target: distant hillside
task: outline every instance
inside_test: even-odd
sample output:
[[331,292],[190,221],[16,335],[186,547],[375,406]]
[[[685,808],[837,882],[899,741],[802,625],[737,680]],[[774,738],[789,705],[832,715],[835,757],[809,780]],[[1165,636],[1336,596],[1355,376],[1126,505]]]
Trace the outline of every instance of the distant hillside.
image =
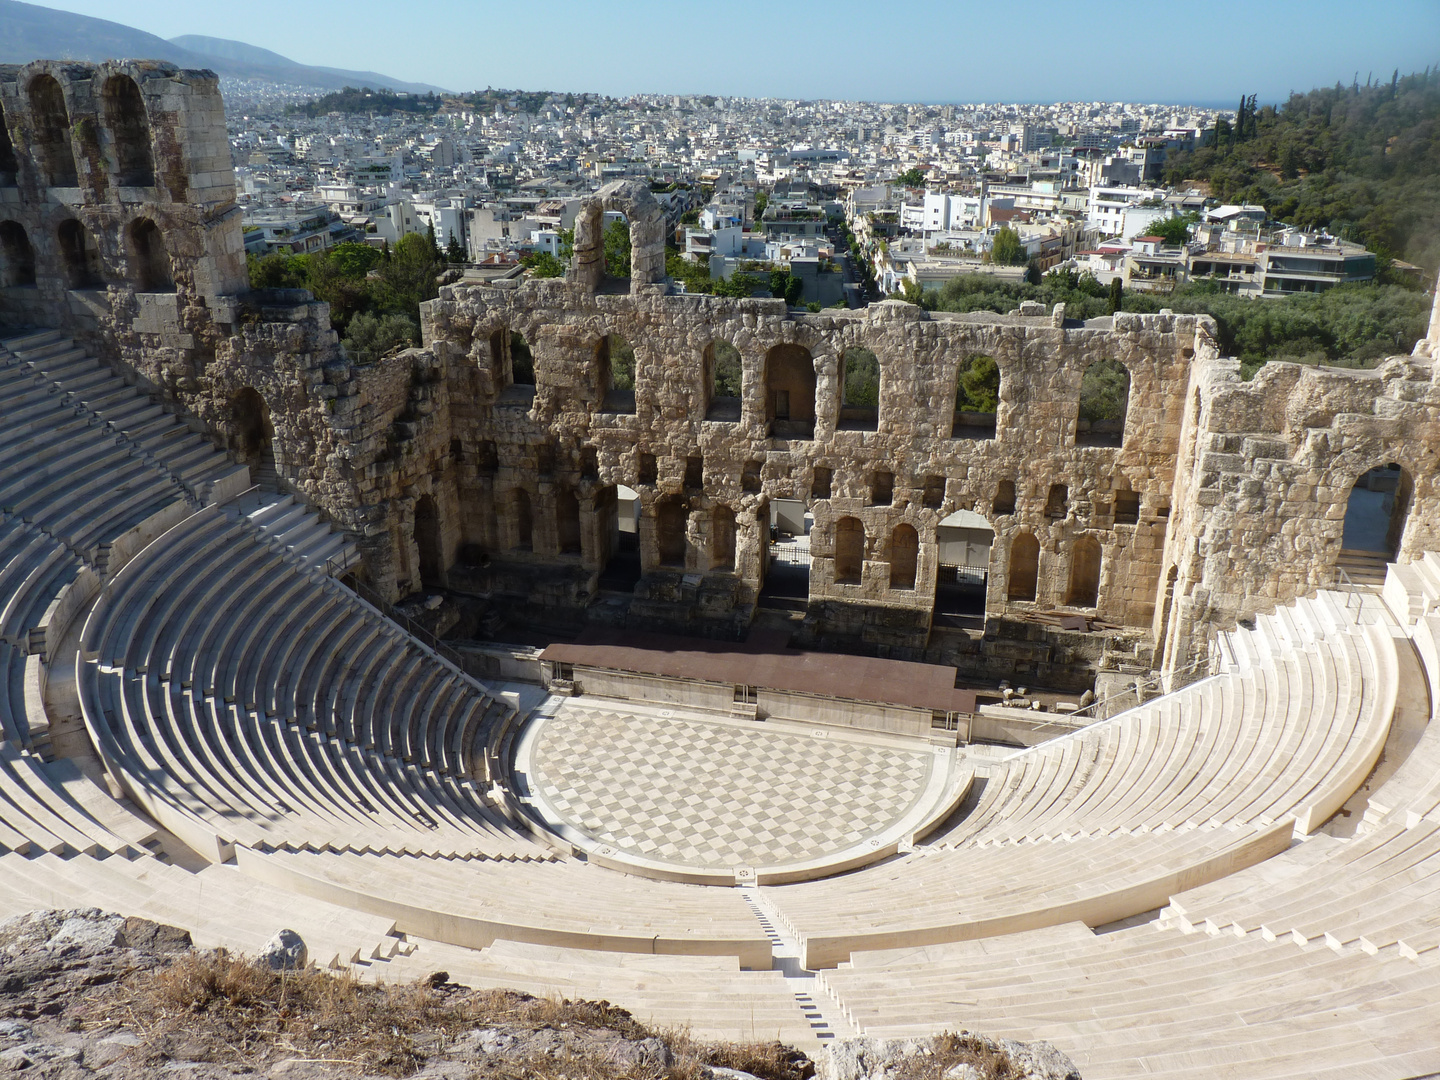
[[[237,41],[196,35],[183,35],[169,40],[175,45],[206,56],[214,67],[217,61],[269,67],[279,70],[296,69],[321,75],[309,75],[309,85],[329,87],[338,85],[387,89],[417,94],[449,92],[431,84],[404,82],[379,73],[300,64],[272,51]],[[330,76],[324,81],[316,81],[323,76]]]
[[380,74],[301,65],[270,51],[233,41],[195,36],[170,41],[119,23],[11,0],[0,0],[0,63],[24,63],[36,59],[70,59],[90,61],[124,58],[167,60],[183,67],[208,68],[224,76],[339,90],[347,86],[367,86],[423,93],[440,88],[396,80]]

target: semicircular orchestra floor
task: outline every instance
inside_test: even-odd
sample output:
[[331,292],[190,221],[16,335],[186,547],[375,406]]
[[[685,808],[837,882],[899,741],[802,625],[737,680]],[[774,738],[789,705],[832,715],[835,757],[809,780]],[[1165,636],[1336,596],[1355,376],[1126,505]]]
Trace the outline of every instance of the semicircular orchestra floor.
[[537,815],[552,831],[592,854],[644,869],[687,868],[731,873],[741,867],[771,868],[838,861],[864,853],[908,820],[922,818],[947,781],[953,754],[919,740],[790,723],[758,722],[615,701],[575,699],[563,702],[552,715],[532,718],[517,757],[517,771]]

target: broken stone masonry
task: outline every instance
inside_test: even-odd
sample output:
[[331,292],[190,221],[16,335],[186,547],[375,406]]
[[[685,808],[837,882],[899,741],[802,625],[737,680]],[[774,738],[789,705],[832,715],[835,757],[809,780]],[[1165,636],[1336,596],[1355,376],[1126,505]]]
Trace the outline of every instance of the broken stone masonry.
[[[733,637],[750,627],[768,570],[771,503],[795,499],[811,514],[809,589],[796,641],[956,663],[968,674],[1062,684],[1115,659],[1183,681],[1202,671],[1212,631],[1336,581],[1348,492],[1366,470],[1393,462],[1403,469],[1401,562],[1440,542],[1440,309],[1415,353],[1360,372],[1271,363],[1247,383],[1236,360],[1219,356],[1208,317],[1122,314],[1084,323],[1053,313],[938,315],[898,301],[809,315],[777,301],[677,294],[664,278],[663,215],[643,183],[612,183],[583,203],[567,278],[448,285],[423,310],[423,345],[362,366],[345,357],[323,305],[301,291],[250,292],[217,77],[153,62],[39,63],[0,69],[0,233],[6,260],[0,319],[62,329],[162,398],[263,476],[300,493],[357,538],[365,559],[358,573],[392,602],[434,586],[485,592],[538,619],[618,618],[624,626]],[[981,639],[934,628],[940,521],[960,509],[984,516],[993,534]],[[637,504],[639,581],[617,617],[599,603],[601,575],[617,552],[620,508]],[[1081,378],[1097,360],[1122,363],[1130,381],[1124,419],[1108,426],[1080,418]],[[983,355],[1001,371],[995,416],[955,412],[958,372]],[[632,277],[623,283],[604,279],[604,211],[622,211],[632,230]],[[879,359],[879,409],[856,409],[843,401],[848,349]],[[739,400],[716,393],[722,345],[738,351],[742,370]],[[1063,631],[1032,618],[1044,612],[1100,621],[1105,632]]]

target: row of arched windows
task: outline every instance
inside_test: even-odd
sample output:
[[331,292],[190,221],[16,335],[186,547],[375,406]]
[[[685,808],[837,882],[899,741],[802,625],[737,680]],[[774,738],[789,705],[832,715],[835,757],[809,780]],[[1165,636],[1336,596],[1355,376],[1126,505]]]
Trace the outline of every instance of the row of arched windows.
[[[816,378],[813,356],[807,347],[788,343],[774,346],[766,353],[764,369],[764,414],[769,433],[778,437],[812,438],[816,420]],[[1119,446],[1123,440],[1130,385],[1128,369],[1118,361],[1103,358],[1089,365],[1082,378],[1075,438],[1077,445]],[[1001,369],[994,359],[985,355],[972,355],[958,365],[954,408],[949,420],[949,435],[956,439],[990,439],[996,436],[995,416],[1001,396]],[[883,385],[880,362],[872,350],[852,345],[842,352],[839,367],[840,398],[836,420],[836,430],[877,431]],[[737,349],[724,340],[709,343],[701,354],[705,420],[732,423],[741,421],[745,366]],[[634,349],[617,333],[603,336],[595,345],[595,375],[601,412],[633,413],[635,409],[636,370]],[[533,361],[522,336],[501,329],[492,333],[492,353],[500,366],[508,354],[511,385],[533,386],[535,379]]]
[[[153,186],[155,182],[154,160],[147,112],[138,84],[127,75],[115,74],[106,79],[101,91],[101,117],[112,154],[112,183],[122,186]],[[93,137],[85,125],[72,125],[63,87],[52,75],[42,73],[31,79],[25,91],[33,123],[35,164],[42,187],[74,187],[78,185],[77,150],[102,148],[76,147],[75,141]],[[0,109],[0,186],[15,186],[20,163],[3,113]]]
[[[139,292],[166,292],[174,289],[171,265],[160,230],[152,219],[143,218],[135,221],[126,229],[125,235],[133,272],[133,283]],[[72,218],[59,223],[55,236],[60,262],[59,269],[68,289],[98,288],[105,284],[99,252],[92,237],[80,221]],[[37,261],[34,247],[25,228],[15,220],[0,221],[0,285],[7,287],[35,285],[37,280]]]

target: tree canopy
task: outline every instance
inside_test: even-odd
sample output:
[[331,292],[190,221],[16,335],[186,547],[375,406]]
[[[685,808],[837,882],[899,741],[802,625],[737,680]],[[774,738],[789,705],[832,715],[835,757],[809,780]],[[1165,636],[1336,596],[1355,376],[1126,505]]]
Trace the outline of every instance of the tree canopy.
[[[1343,366],[1369,366],[1382,357],[1408,353],[1428,329],[1429,297],[1397,285],[1347,284],[1322,292],[1279,298],[1244,298],[1222,292],[1210,281],[1186,284],[1165,295],[1118,291],[1122,311],[1153,312],[1165,307],[1184,314],[1208,314],[1216,319],[1218,343],[1222,354],[1238,357],[1247,376],[1270,358]],[[1113,312],[1111,291],[1090,275],[1060,270],[1046,274],[1038,286],[1000,280],[988,274],[963,275],[947,282],[938,290],[921,292],[919,300],[927,308],[958,312],[986,310],[1003,314],[1013,310],[1024,300],[1037,300],[1048,307],[1064,302],[1067,318],[1088,319],[1109,315]]]
[[1026,251],[1017,232],[1006,225],[998,230],[992,240],[991,258],[994,262],[1003,265],[1021,265],[1027,261]]
[[1425,267],[1432,275],[1440,266],[1440,191],[1433,180],[1440,174],[1440,74],[1428,71],[1369,85],[1337,86],[1293,94],[1282,106],[1258,106],[1251,95],[1235,125],[1217,124],[1205,146],[1171,155],[1166,165],[1164,181],[1178,186],[1193,180],[1209,182],[1211,194],[1223,202],[1260,204],[1276,219],[1308,229],[1324,228],[1365,244],[1384,258],[1402,258]]

